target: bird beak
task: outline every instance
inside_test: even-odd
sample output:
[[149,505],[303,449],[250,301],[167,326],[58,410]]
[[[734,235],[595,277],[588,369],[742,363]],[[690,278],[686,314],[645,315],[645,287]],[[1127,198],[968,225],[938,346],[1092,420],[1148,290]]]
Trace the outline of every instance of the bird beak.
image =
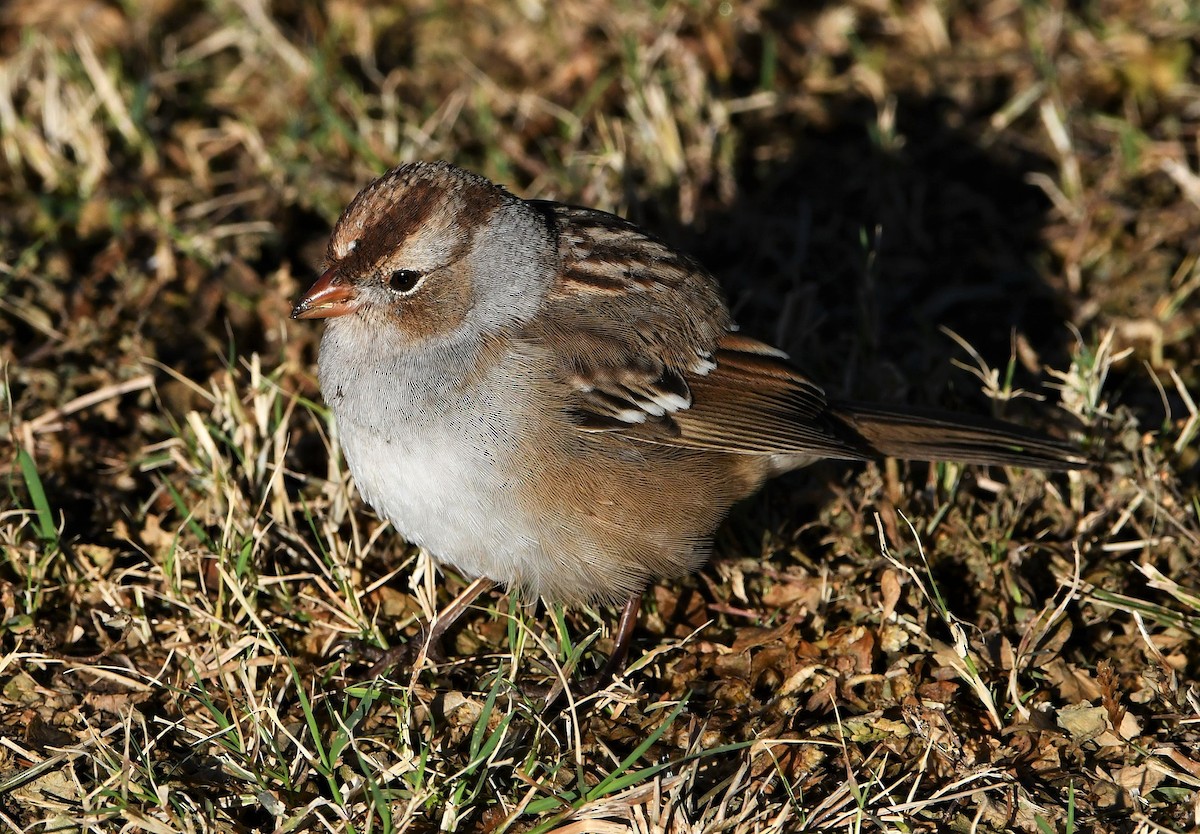
[[357,293],[353,286],[337,280],[336,268],[330,268],[324,272],[299,301],[291,312],[292,319],[314,319],[338,317],[354,312],[358,307]]

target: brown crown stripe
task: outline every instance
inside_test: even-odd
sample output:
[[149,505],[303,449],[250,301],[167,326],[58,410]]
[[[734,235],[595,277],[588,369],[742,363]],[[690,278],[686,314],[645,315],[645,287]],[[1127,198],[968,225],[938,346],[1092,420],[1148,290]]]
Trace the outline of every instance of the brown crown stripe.
[[[410,184],[405,193],[413,197],[400,203],[393,202],[391,196],[400,187],[391,179],[385,179],[359,193],[345,210],[335,229],[335,238],[343,229],[343,223],[351,216],[362,215],[369,219],[360,232],[353,233],[359,245],[344,261],[352,271],[364,271],[371,268],[381,258],[391,252],[425,223],[437,207],[437,201],[431,197],[436,190],[432,183],[422,180]],[[360,207],[376,202],[387,203],[387,210],[366,210]],[[329,255],[332,260],[334,239],[331,236]]]

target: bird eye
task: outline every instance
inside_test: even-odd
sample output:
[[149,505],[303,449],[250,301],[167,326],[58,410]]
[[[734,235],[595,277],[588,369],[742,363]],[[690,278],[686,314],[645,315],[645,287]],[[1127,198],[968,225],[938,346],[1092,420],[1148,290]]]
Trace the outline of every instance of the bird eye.
[[415,270],[401,269],[392,272],[388,279],[388,284],[391,289],[397,292],[404,293],[412,291],[423,277],[421,273]]

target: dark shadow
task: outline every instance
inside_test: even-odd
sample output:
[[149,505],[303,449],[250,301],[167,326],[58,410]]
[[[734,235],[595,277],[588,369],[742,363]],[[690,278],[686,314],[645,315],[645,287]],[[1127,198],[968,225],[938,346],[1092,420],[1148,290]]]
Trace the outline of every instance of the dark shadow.
[[[979,414],[993,413],[994,405],[981,393],[979,380],[950,361],[971,362],[970,356],[941,330],[946,327],[964,337],[989,365],[1004,371],[1012,354],[1015,333],[1031,348],[1037,360],[1015,368],[1013,385],[1054,397],[1038,364],[1065,369],[1072,340],[1070,303],[1040,277],[1051,257],[1042,240],[1051,202],[1029,179],[1033,174],[1055,175],[1053,161],[1010,145],[985,145],[986,113],[963,113],[951,99],[901,95],[896,102],[895,130],[889,137],[878,135],[879,113],[870,100],[850,98],[835,103],[823,127],[763,118],[746,135],[762,137],[763,145],[745,144],[737,161],[738,200],[731,206],[709,205],[691,226],[672,225],[661,209],[670,199],[640,206],[646,225],[698,259],[721,281],[743,330],[787,350],[796,364],[835,396],[936,406]],[[870,575],[870,555],[849,562],[830,552],[828,527],[814,523],[838,481],[848,482],[862,466],[829,463],[769,483],[763,493],[736,509],[718,541],[717,559],[755,557],[765,530],[783,534],[794,550],[776,561],[781,569],[792,563],[797,548],[809,572],[834,559],[846,569]],[[1012,402],[1002,416],[1041,429],[1059,422],[1050,403]],[[971,585],[969,568],[949,553],[934,570],[943,590],[955,594]],[[758,162],[759,152],[785,132],[793,137],[794,153],[776,162]],[[705,638],[730,646],[740,624],[719,617]],[[970,622],[977,606],[973,595],[964,593],[950,606]],[[761,685],[745,707],[749,715],[772,707]],[[721,709],[706,699],[706,680],[718,685],[720,677],[702,673],[694,685],[706,708]],[[710,583],[698,578],[689,590],[716,606]],[[867,512],[861,551],[877,552]],[[932,515],[919,488],[911,494],[915,512]],[[821,637],[799,622],[800,633],[812,641]]]
[[[951,358],[969,361],[967,354],[938,329],[945,326],[966,338],[990,364],[1003,368],[1010,358],[1012,333],[1021,333],[1044,363],[1062,367],[1070,339],[1067,304],[1042,282],[1035,265],[1048,257],[1040,238],[1049,203],[1043,192],[1027,181],[1030,174],[1052,171],[1051,161],[1027,152],[982,148],[978,130],[951,126],[966,120],[951,101],[902,96],[897,102],[895,137],[883,141],[873,134],[878,115],[870,101],[846,101],[835,124],[819,130],[764,124],[763,131],[800,130],[795,157],[775,165],[756,164],[748,147],[739,166],[739,201],[729,209],[706,214],[678,241],[718,275],[738,319],[747,331],[787,349],[799,366],[837,395],[987,410],[974,378],[949,364]],[[1017,385],[1037,387],[1037,374],[1018,368]]]

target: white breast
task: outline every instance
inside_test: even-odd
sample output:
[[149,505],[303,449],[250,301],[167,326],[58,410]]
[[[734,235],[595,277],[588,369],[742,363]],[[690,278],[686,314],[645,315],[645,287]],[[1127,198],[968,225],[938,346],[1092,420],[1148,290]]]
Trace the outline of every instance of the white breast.
[[411,425],[403,433],[384,435],[339,416],[339,433],[344,454],[361,496],[382,516],[387,518],[407,540],[424,547],[441,560],[450,563],[469,576],[481,575],[510,584],[527,574],[521,565],[541,551],[535,533],[519,506],[512,481],[500,469],[494,453],[463,440],[491,429],[484,420],[472,426],[459,419],[440,425]]
[[[466,391],[453,360],[444,358],[433,373],[427,360],[417,369],[383,351],[378,362],[346,364],[337,329],[330,327],[323,341],[320,360],[321,387],[335,415],[341,446],[360,494],[382,516],[388,518],[404,537],[470,576],[484,576],[509,585],[526,583],[543,559],[534,519],[521,507],[516,480],[524,469],[505,454],[521,446],[522,403],[520,371],[514,372],[515,363],[503,363],[483,373]],[[499,391],[506,392],[502,403],[491,402]]]

